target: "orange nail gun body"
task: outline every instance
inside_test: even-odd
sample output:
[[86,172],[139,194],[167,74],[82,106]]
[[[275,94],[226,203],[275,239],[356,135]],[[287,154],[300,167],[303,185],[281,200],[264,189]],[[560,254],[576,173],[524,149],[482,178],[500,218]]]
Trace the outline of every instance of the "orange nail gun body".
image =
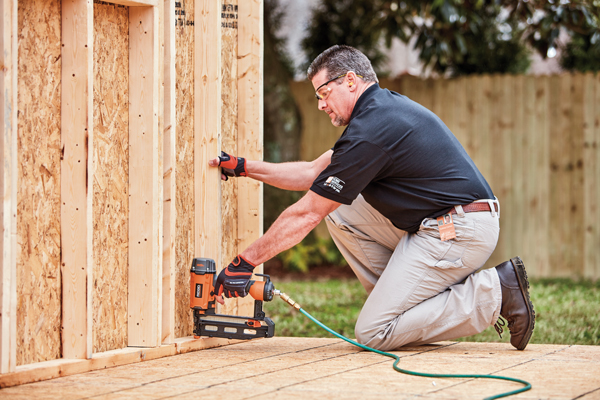
[[267,281],[249,281],[248,291],[254,300],[254,317],[246,317],[215,314],[215,296],[214,289],[217,277],[215,261],[207,258],[194,258],[192,262],[190,284],[190,306],[193,310],[194,326],[194,337],[199,338],[200,336],[219,337],[234,339],[250,339],[262,337],[272,337],[274,333],[274,322],[266,316],[262,309],[263,301],[271,301],[275,290],[269,276],[261,274],[255,275],[265,277]]

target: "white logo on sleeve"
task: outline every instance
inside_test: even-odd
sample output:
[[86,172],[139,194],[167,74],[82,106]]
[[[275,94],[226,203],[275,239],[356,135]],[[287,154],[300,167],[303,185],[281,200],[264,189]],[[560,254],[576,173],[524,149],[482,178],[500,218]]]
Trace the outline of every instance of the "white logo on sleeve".
[[343,186],[345,182],[338,178],[334,176],[329,176],[324,184],[324,185],[329,187],[336,191],[336,192],[340,193],[343,188]]

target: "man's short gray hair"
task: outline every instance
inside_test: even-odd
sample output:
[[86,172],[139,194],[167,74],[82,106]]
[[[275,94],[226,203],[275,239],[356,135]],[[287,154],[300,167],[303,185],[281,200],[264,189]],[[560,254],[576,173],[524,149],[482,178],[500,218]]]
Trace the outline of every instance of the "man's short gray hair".
[[367,82],[379,82],[369,59],[360,51],[350,46],[344,45],[334,45],[323,52],[315,58],[308,68],[307,76],[310,81],[322,70],[326,70],[328,75],[326,79],[332,79],[337,76],[344,74],[350,71],[354,71],[357,75],[361,75],[363,80]]

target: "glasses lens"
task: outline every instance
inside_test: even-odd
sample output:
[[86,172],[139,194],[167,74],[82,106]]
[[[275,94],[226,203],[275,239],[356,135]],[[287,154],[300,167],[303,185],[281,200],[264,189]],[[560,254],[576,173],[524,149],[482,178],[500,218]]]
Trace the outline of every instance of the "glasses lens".
[[331,91],[331,89],[330,88],[325,86],[325,87],[320,88],[316,93],[316,97],[320,100],[325,100],[328,96]]

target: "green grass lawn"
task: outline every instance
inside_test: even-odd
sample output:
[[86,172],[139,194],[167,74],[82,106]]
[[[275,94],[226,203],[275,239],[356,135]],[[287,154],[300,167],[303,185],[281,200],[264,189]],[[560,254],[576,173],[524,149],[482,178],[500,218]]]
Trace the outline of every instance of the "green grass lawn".
[[[530,343],[600,345],[600,282],[578,281],[563,279],[539,279],[530,281],[531,285],[530,292],[536,313],[536,326]],[[276,288],[287,294],[296,301],[308,312],[327,326],[348,337],[354,338],[354,324],[367,295],[358,280],[331,280],[322,282],[299,281],[295,282],[275,282]],[[329,337],[330,335],[310,321],[300,313],[276,297],[272,302],[264,304],[265,313],[276,323],[275,332],[277,336],[316,337]],[[492,326],[483,332],[477,335],[461,339],[461,341],[494,342],[509,342],[510,336],[506,328],[501,340]]]

